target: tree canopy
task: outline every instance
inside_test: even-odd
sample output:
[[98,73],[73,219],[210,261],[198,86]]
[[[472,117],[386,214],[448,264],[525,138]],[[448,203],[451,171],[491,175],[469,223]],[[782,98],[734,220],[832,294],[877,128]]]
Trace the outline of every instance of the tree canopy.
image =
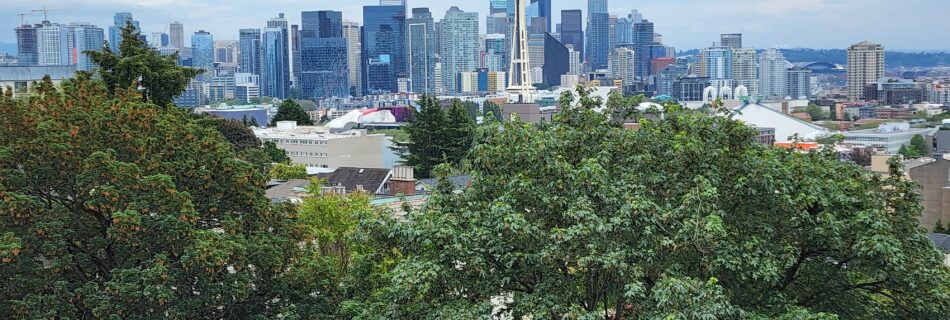
[[397,142],[397,150],[405,164],[414,167],[416,176],[423,178],[429,178],[433,169],[439,164],[446,163],[459,166],[462,160],[472,147],[475,131],[475,123],[469,112],[459,100],[453,101],[451,108],[447,112],[442,106],[439,100],[432,96],[424,96],[419,100],[420,107],[404,130],[409,135],[409,141]]
[[77,79],[64,81],[58,91],[48,79],[38,85],[33,98],[16,100],[0,96],[0,170],[0,288],[0,318],[133,318],[137,319],[158,318],[188,319],[273,317],[292,311],[297,300],[287,292],[286,271],[299,253],[297,227],[283,207],[271,207],[263,192],[265,174],[241,158],[215,128],[205,126],[182,110],[162,108],[141,101],[137,93],[118,90],[115,99],[105,86],[81,74]]
[[286,99],[279,105],[277,114],[271,119],[271,126],[275,126],[278,121],[296,121],[298,125],[312,125],[314,124],[308,113],[293,99]]
[[107,45],[103,47],[101,51],[88,51],[84,52],[98,65],[97,74],[102,80],[111,94],[130,88],[143,87],[142,94],[148,101],[160,106],[168,106],[172,104],[174,98],[184,92],[191,80],[203,72],[204,70],[178,66],[178,53],[167,56],[163,56],[156,50],[140,39],[140,33],[130,23],[121,29],[122,39],[119,45],[119,52],[115,52]]
[[755,141],[756,131],[728,116],[707,116],[667,103],[664,120],[642,120],[640,131],[625,130],[604,115],[590,110],[596,105],[582,92],[580,107],[564,109],[553,123],[526,124],[519,121],[488,128],[471,152],[473,185],[460,195],[443,189],[422,208],[398,219],[385,217],[363,223],[362,234],[381,247],[391,246],[402,257],[389,271],[387,286],[376,290],[373,296],[356,304],[366,311],[360,319],[454,319],[485,318],[492,313],[539,319],[701,319],[772,318],[795,319],[933,319],[950,315],[950,271],[916,222],[922,210],[915,183],[902,179],[895,161],[889,179],[841,161],[831,152],[804,153],[765,146]]

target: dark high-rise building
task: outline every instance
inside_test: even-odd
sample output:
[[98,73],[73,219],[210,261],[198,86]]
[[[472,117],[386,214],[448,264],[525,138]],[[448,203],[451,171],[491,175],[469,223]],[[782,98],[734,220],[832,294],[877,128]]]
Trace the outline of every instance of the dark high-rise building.
[[412,18],[407,19],[406,23],[407,33],[406,51],[407,57],[407,76],[409,80],[408,92],[427,93],[435,92],[435,57],[437,52],[435,45],[434,20],[428,8],[414,8],[412,11]]
[[561,42],[566,46],[570,45],[573,46],[573,50],[579,52],[582,57],[584,56],[585,43],[584,40],[584,33],[582,25],[583,21],[583,17],[582,10],[561,10],[560,36]]
[[710,79],[707,77],[683,77],[673,82],[672,89],[672,97],[680,101],[703,101],[703,91],[710,86]]
[[586,60],[592,70],[606,69],[608,65],[608,59],[611,48],[610,16],[607,10],[607,0],[588,0],[588,23],[586,35],[587,44],[586,53]]
[[654,44],[654,24],[648,20],[643,20],[642,22],[633,24],[633,41],[635,53],[635,73],[638,78],[645,78],[651,74],[651,66],[653,55],[649,48],[650,45]]
[[278,17],[272,19],[267,22],[268,28],[264,29],[262,33],[262,67],[261,69],[262,95],[280,99],[287,99],[290,95],[290,56],[288,30],[289,26],[282,12]]
[[35,26],[27,24],[25,24],[15,28],[17,40],[17,64],[22,66],[33,65],[38,65],[38,49],[37,30]]
[[737,34],[721,34],[721,46],[736,49],[743,48],[742,39],[742,34],[735,33]]
[[345,97],[349,95],[349,88],[347,56],[347,40],[343,37],[342,12],[336,11],[314,11],[312,12],[302,12],[302,21],[300,33],[300,53],[301,69],[299,90],[301,98],[312,99],[331,97]]
[[240,71],[243,73],[250,73],[256,75],[261,75],[261,29],[239,29],[239,61]]
[[293,24],[290,29],[290,47],[292,60],[291,67],[291,71],[292,87],[299,88],[299,84],[301,72],[301,51],[300,40],[301,34],[299,25]]
[[398,88],[397,81],[398,77],[406,74],[405,32],[406,9],[404,5],[380,5],[376,6],[363,6],[363,13],[364,24],[362,40],[362,54],[364,69],[364,92],[369,93],[381,93],[396,92]]
[[556,86],[561,86],[561,76],[569,73],[570,65],[570,60],[569,50],[559,41],[549,33],[546,33],[544,43],[544,64],[542,68],[542,82],[549,85]]

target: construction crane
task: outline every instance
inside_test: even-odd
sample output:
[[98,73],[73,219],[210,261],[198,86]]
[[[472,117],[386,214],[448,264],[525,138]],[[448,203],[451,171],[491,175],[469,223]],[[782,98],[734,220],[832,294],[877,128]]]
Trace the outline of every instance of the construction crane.
[[34,9],[30,11],[35,12],[43,12],[44,16],[44,21],[49,21],[48,18],[48,13],[49,11],[60,10],[58,9],[49,9],[45,3],[42,9]]
[[21,25],[27,25],[27,21],[26,21],[25,17],[28,16],[32,15],[32,13],[19,13],[21,14],[17,14],[21,19]]

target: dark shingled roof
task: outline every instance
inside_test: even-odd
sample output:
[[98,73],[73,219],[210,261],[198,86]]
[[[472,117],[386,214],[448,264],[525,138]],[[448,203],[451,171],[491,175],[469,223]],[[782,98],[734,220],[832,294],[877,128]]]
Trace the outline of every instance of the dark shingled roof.
[[358,185],[362,186],[363,190],[370,193],[376,193],[379,189],[386,181],[390,173],[390,169],[361,168],[345,167],[341,167],[330,173],[322,174],[318,174],[319,178],[326,180],[325,187],[334,187],[340,185],[346,188],[347,193],[356,191]]

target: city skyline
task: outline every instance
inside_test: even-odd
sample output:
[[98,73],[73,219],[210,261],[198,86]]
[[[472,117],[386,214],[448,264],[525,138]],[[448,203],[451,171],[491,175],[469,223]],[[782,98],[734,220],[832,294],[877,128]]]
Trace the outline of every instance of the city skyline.
[[[841,48],[863,40],[871,40],[884,45],[890,50],[935,50],[950,51],[950,35],[927,31],[950,27],[950,22],[940,18],[941,8],[950,9],[950,2],[935,0],[913,0],[900,3],[882,0],[809,0],[792,2],[777,0],[760,0],[747,2],[684,0],[673,3],[652,0],[648,1],[609,1],[609,14],[621,16],[635,9],[656,25],[656,32],[664,35],[666,44],[681,49],[703,48],[718,40],[720,33],[744,33],[746,45],[762,49],[798,47],[826,49]],[[167,31],[169,22],[179,21],[184,24],[185,33],[190,35],[199,30],[207,30],[217,39],[237,40],[240,28],[259,28],[279,12],[285,13],[290,24],[300,24],[300,11],[332,10],[341,11],[344,20],[362,23],[362,6],[376,5],[379,1],[361,1],[346,3],[320,0],[307,3],[285,0],[270,1],[265,5],[250,1],[115,0],[99,1],[85,0],[57,1],[49,1],[49,19],[55,23],[85,22],[104,27],[110,26],[115,12],[131,12],[140,23],[144,34]],[[489,0],[457,2],[426,0],[408,0],[408,8],[428,7],[437,21],[453,5],[467,12],[478,12],[481,32],[485,30],[485,18],[489,9]],[[16,43],[13,28],[20,24],[18,14],[42,7],[35,1],[9,0],[0,11],[10,32],[0,33],[0,44]],[[581,9],[587,17],[587,0],[561,0],[552,2],[553,24],[560,23],[560,10]],[[902,9],[924,7],[932,9],[913,13],[914,19],[884,25],[881,21],[896,20],[891,16]],[[30,23],[40,23],[43,13],[35,12],[27,18]]]

